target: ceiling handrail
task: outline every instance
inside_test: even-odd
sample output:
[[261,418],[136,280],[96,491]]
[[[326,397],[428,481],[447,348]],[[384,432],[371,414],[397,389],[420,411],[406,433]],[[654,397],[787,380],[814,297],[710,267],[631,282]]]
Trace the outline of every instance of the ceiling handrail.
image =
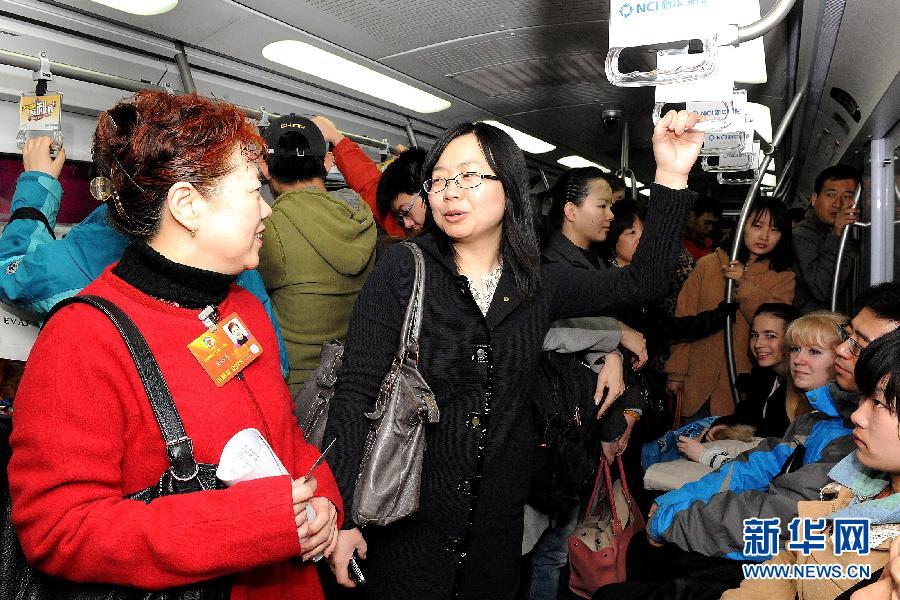
[[[159,86],[141,81],[53,61],[49,61],[53,74],[56,76],[132,92],[147,90],[172,92],[171,88]],[[41,70],[41,57],[0,49],[0,64],[33,71]],[[400,149],[384,140],[376,140],[362,135],[340,132],[345,136],[358,144],[378,148],[395,155],[400,154]],[[190,87],[185,83],[185,74],[192,85],[193,82],[182,47],[175,57],[185,88]],[[236,107],[249,117],[258,121],[262,116],[262,111],[235,104]],[[267,113],[270,118],[282,116],[275,113]],[[182,70],[181,61],[184,61],[186,72]]]

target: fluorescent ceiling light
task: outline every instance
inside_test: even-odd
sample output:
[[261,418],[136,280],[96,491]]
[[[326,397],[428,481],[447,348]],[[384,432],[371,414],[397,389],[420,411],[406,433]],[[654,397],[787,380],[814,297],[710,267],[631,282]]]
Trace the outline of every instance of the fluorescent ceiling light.
[[542,154],[553,150],[557,147],[528,134],[496,121],[491,120],[487,120],[482,122],[498,128],[511,136],[515,143],[524,151],[534,154]]
[[557,160],[558,163],[570,168],[596,167],[605,173],[609,173],[610,169],[579,156],[575,155],[569,155],[561,158]]
[[263,56],[268,60],[313,76],[374,97],[419,113],[435,113],[449,108],[451,103],[443,99],[393,78],[309,44],[295,40],[284,40],[268,44],[262,51]]
[[178,4],[178,0],[90,0],[96,3],[118,10],[132,14],[146,16],[162,14],[171,10]]
[[648,189],[643,189],[638,192],[641,195],[649,197],[651,194],[650,190]]

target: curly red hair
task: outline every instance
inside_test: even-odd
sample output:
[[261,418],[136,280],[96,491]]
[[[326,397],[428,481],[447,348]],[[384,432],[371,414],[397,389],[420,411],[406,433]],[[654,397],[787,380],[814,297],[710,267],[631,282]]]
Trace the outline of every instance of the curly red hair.
[[129,236],[147,240],[159,231],[163,205],[170,187],[177,182],[188,182],[206,196],[214,191],[221,179],[234,169],[233,154],[239,148],[251,159],[265,149],[265,144],[257,129],[235,105],[225,102],[206,98],[195,94],[175,96],[164,92],[140,91],[132,98],[122,101],[100,115],[93,139],[92,154],[99,171],[110,179],[116,195],[110,209],[111,219],[115,227]]

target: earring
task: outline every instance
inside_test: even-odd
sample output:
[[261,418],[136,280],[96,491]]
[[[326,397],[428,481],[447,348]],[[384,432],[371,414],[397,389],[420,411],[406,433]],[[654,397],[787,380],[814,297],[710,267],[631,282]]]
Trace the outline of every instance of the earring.
[[190,236],[192,239],[195,238],[196,234],[196,229],[190,228],[189,227]]

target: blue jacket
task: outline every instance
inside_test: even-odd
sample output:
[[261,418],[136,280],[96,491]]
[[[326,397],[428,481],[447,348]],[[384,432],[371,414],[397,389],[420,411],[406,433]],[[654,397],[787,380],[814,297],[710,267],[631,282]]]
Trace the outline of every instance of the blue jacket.
[[[749,560],[743,553],[743,519],[752,517],[765,518],[777,517],[781,519],[782,535],[787,537],[789,520],[797,516],[797,501],[818,499],[820,490],[829,480],[828,471],[854,449],[850,430],[842,415],[848,415],[856,406],[856,397],[843,392],[833,384],[806,393],[815,411],[795,419],[782,438],[767,438],[759,446],[738,456],[735,460],[696,481],[661,496],[656,501],[658,508],[648,526],[648,532],[655,540],[671,542],[686,550],[696,551],[709,556],[720,556],[740,560]],[[801,467],[781,475],[788,460],[800,444],[806,446]]]
[[[106,267],[119,260],[130,240],[108,224],[106,204],[102,204],[71,230],[63,239],[54,240],[44,223],[34,219],[18,219],[8,224],[0,236],[0,301],[21,307],[40,316],[45,316],[58,301],[76,294],[99,276]],[[63,190],[57,179],[43,172],[29,170],[19,177],[13,197],[10,212],[27,207],[37,209],[47,218],[50,228],[55,227]],[[260,275],[255,271],[245,271],[237,278],[237,283],[255,295],[263,304],[276,331],[283,374],[288,373],[288,361],[280,330]]]

